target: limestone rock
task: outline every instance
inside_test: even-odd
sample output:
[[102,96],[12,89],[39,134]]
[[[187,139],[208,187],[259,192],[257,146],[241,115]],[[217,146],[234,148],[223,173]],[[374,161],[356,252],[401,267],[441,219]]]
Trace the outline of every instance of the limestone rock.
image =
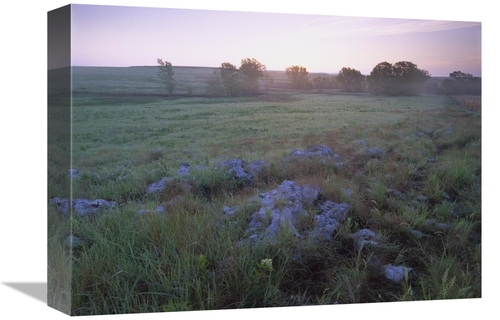
[[165,187],[167,183],[173,180],[174,179],[166,177],[158,181],[153,183],[148,186],[146,190],[146,194],[156,194],[164,190]]
[[182,164],[181,162],[179,169],[177,171],[177,175],[181,177],[184,177],[189,175],[190,165],[188,163],[184,162]]
[[310,235],[318,239],[330,240],[335,230],[337,229],[338,225],[346,220],[349,207],[347,203],[338,204],[328,200],[323,204],[319,206],[319,211],[320,213],[315,216],[316,223],[315,228]]
[[312,205],[319,195],[319,190],[318,186],[308,185],[301,186],[292,181],[286,180],[277,188],[266,193],[261,193],[250,201],[257,201],[261,206],[251,217],[248,229],[252,233],[251,239],[265,238],[268,242],[273,243],[276,241],[278,233],[285,227],[297,236],[300,236],[295,226],[296,221],[304,214],[303,209],[305,205]]
[[370,156],[373,158],[382,158],[385,156],[385,152],[382,150],[378,148],[365,148],[364,153],[365,154]]
[[67,169],[67,174],[70,179],[80,179],[82,174],[83,173],[79,170],[75,169],[69,169],[68,171]]
[[227,174],[233,177],[243,184],[248,186],[252,184],[254,177],[262,171],[267,165],[264,161],[260,160],[256,160],[249,163],[243,160],[233,159],[234,160],[229,160],[218,163],[216,167],[220,170],[225,170]]
[[117,204],[113,201],[108,201],[101,199],[92,200],[82,199],[74,199],[73,202],[73,209],[75,214],[82,216],[93,215],[104,210],[107,210],[115,206]]
[[361,229],[351,235],[354,241],[356,248],[361,249],[359,248],[366,247],[377,247],[379,238],[376,233],[369,229]]
[[397,283],[402,281],[405,277],[405,275],[409,273],[412,269],[412,268],[401,266],[394,266],[390,264],[388,264],[383,266],[383,268],[384,276],[389,280]]
[[66,198],[60,198],[56,197],[51,199],[50,198],[49,202],[52,206],[56,207],[60,213],[65,214],[63,215],[69,214],[70,208],[70,200]]
[[[116,205],[116,202],[112,201],[108,201],[101,199],[92,200],[84,199],[74,199],[71,203],[71,208],[73,209],[73,213],[80,216],[94,215],[104,210],[108,210]],[[65,215],[69,214],[70,210],[70,200],[66,198],[57,198],[57,197],[50,200],[50,204],[56,207],[60,213]]]
[[[317,240],[330,240],[338,225],[346,220],[349,209],[349,205],[345,203],[338,204],[331,201],[327,201],[319,205],[315,204],[319,197],[320,189],[315,185],[298,185],[295,181],[286,180],[275,189],[258,195],[249,200],[258,208],[252,214],[248,227],[249,239],[252,241],[258,241],[262,240],[268,243],[275,243],[280,232],[285,228],[297,237],[301,238],[305,236],[313,237]],[[316,206],[315,224],[313,230],[303,234],[297,229],[297,222],[304,218],[309,214],[305,208]],[[239,206],[228,207],[224,206],[221,211],[227,217],[234,215]]]
[[239,206],[233,206],[229,207],[227,206],[223,206],[221,210],[224,215],[227,216],[232,216],[236,213],[239,208]]
[[330,159],[334,160],[336,163],[340,163],[341,159],[339,155],[335,154],[328,146],[322,145],[313,145],[315,146],[310,146],[303,150],[294,149],[290,154],[290,156],[295,157],[301,158],[310,159],[314,158],[323,160]]

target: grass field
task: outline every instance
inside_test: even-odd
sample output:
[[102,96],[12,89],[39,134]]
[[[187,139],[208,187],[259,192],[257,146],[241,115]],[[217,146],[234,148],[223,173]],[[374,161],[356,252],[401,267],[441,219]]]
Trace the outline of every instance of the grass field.
[[[116,207],[95,217],[68,219],[49,206],[49,250],[55,253],[48,263],[51,273],[63,272],[62,260],[72,265],[71,313],[75,315],[172,311],[397,301],[409,301],[481,297],[481,115],[458,107],[446,96],[378,97],[363,93],[350,95],[337,92],[303,93],[285,90],[281,76],[276,73],[275,87],[256,97],[227,98],[202,96],[204,83],[213,70],[201,68],[176,68],[179,96],[165,97],[155,67],[130,68],[73,68],[72,164],[83,176],[72,183],[73,198],[116,200]],[[234,245],[245,237],[252,206],[244,206],[250,198],[274,188],[287,179],[302,184],[315,184],[321,187],[321,199],[350,204],[349,217],[326,245],[303,242],[285,233],[275,245]],[[228,159],[262,160],[271,165],[269,170],[258,176],[250,187],[234,187],[231,179],[214,171],[194,172],[187,191],[176,179],[160,195],[153,197],[144,194],[148,185],[165,177],[173,177],[182,162],[211,168]],[[339,155],[345,165],[339,167],[313,161],[292,166],[282,160],[292,151],[319,144],[326,145]],[[399,283],[387,283],[373,267],[374,256],[385,264],[410,266],[414,271]],[[63,164],[49,162],[48,198],[59,197],[67,193],[67,174],[58,170]],[[379,235],[381,244],[375,251],[355,247],[349,235],[362,228],[369,228]],[[232,220],[222,222],[221,207],[243,205]],[[64,244],[70,228],[82,244],[74,247],[72,257]],[[162,215],[153,213],[155,207],[175,198],[179,200]],[[49,288],[49,304],[56,305],[62,300],[58,288]],[[365,152],[367,147],[383,150],[384,157],[368,157]],[[147,208],[151,214],[139,216],[135,212]],[[49,152],[64,152],[49,144]],[[313,217],[315,212],[306,208],[306,216]],[[344,190],[350,190],[353,196],[347,197]]]

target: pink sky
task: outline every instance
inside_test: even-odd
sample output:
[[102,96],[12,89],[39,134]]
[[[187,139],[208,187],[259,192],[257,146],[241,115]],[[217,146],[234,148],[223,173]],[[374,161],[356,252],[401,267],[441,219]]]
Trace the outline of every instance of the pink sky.
[[368,75],[375,65],[381,62],[411,61],[434,76],[446,76],[457,70],[481,77],[481,22],[469,22],[383,18],[365,18],[319,15],[308,15],[247,12],[107,6],[72,5],[72,66],[122,66],[155,65],[157,57],[169,61],[175,66],[201,66],[218,67],[223,62],[229,62],[238,66],[243,58],[255,58],[267,66],[267,70],[282,70],[291,65],[302,65],[312,72],[336,73],[343,67],[355,68]]

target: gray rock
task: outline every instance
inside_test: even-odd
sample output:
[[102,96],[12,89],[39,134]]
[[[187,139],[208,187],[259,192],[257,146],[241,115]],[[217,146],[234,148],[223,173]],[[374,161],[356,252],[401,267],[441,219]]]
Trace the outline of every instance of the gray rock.
[[330,159],[334,160],[336,163],[340,163],[341,159],[339,155],[335,154],[328,146],[322,145],[316,145],[308,147],[302,151],[295,148],[290,154],[290,156],[295,157],[299,157],[311,159],[312,158],[318,158],[323,160]]
[[49,202],[51,205],[57,208],[59,212],[65,215],[69,214],[70,208],[70,200],[66,198],[60,198],[57,197],[50,199]]
[[338,204],[328,200],[323,204],[319,206],[320,213],[315,216],[316,224],[314,229],[310,235],[318,239],[330,240],[333,234],[336,230],[340,223],[344,222],[346,220],[349,208],[349,204],[345,203]]
[[224,215],[227,216],[232,216],[236,213],[239,208],[239,206],[233,206],[229,207],[227,206],[223,206],[221,210]]
[[253,176],[257,175],[265,169],[269,168],[268,167],[268,164],[261,160],[257,160],[250,162],[247,166],[247,172]]
[[142,210],[138,210],[136,213],[136,215],[144,215],[149,213],[149,210],[145,209],[140,209]]
[[183,162],[182,164],[181,162],[179,169],[177,171],[177,175],[183,177],[187,176],[189,175],[190,165],[187,163]]
[[[80,216],[94,215],[104,210],[108,210],[116,205],[116,202],[112,201],[108,201],[101,199],[92,200],[84,199],[74,199],[71,204],[71,208],[73,209],[73,213]],[[69,214],[70,210],[70,200],[66,198],[54,198],[50,200],[50,204],[56,207],[60,213],[65,215]]]
[[321,205],[318,206],[319,210],[321,213],[319,215],[327,216],[332,218],[335,219],[340,222],[344,222],[347,218],[348,211],[350,206],[346,203],[342,203],[338,204],[334,202],[327,200],[326,202]]
[[233,160],[228,160],[221,162],[216,165],[216,167],[220,169],[227,170],[228,173],[232,173],[235,177],[239,178],[243,178],[246,174],[244,169],[243,166],[245,163],[245,161],[237,159],[231,159]]
[[76,169],[69,169],[67,172],[68,177],[71,179],[80,179],[82,174],[82,172]]
[[312,205],[319,195],[319,187],[312,185],[307,185],[301,186],[292,181],[286,180],[277,188],[266,193],[262,193],[250,200],[260,204],[260,208],[252,214],[248,229],[251,234],[250,238],[254,240],[259,239],[264,239],[269,243],[275,243],[279,232],[286,228],[298,237],[300,237],[295,225],[299,218],[306,214],[303,209],[305,205]]
[[379,244],[379,242],[371,240],[361,240],[357,242],[356,241],[355,245],[358,250],[362,248],[377,248]]
[[174,179],[166,177],[158,181],[153,183],[148,186],[146,190],[146,194],[156,194],[164,190],[165,187],[167,183],[173,180]]
[[351,235],[354,241],[355,245],[357,249],[361,249],[363,247],[377,247],[379,238],[376,233],[371,230],[367,229],[361,229]]
[[92,200],[82,199],[74,199],[73,202],[73,209],[74,213],[78,215],[84,217],[82,216],[94,215],[105,210],[110,209],[116,205],[116,202],[112,201],[108,201],[101,199]]
[[[319,196],[319,188],[314,185],[300,185],[290,180],[286,180],[275,189],[261,194],[249,200],[258,208],[252,215],[248,226],[249,240],[254,242],[259,241],[264,241],[268,243],[275,243],[280,232],[285,228],[294,235],[299,238],[306,236],[312,237],[317,240],[330,240],[338,225],[346,220],[349,209],[349,205],[345,203],[338,204],[331,201],[327,201],[321,204],[316,207],[318,214],[315,215],[315,225],[313,230],[309,231],[305,234],[301,234],[297,229],[296,224],[299,220],[309,214],[305,209],[305,206],[313,206]],[[221,211],[224,215],[229,216],[234,215],[239,206],[223,207]]]
[[161,214],[164,213],[165,209],[164,206],[160,205],[158,206],[153,210],[156,212]]
[[356,241],[378,239],[378,237],[374,231],[367,229],[361,229],[359,230],[350,236]]
[[420,195],[416,197],[415,200],[423,202],[427,201],[427,197],[423,195]]
[[334,233],[337,229],[340,223],[336,219],[323,215],[315,215],[316,224],[315,228],[311,235],[311,236],[317,239],[330,240]]
[[368,155],[374,158],[381,158],[385,156],[385,152],[382,150],[378,148],[365,148],[364,153],[366,155]]
[[397,283],[402,281],[405,277],[405,275],[409,273],[412,269],[407,267],[401,266],[394,266],[390,264],[388,264],[383,266],[383,268],[384,276],[389,280]]
[[261,172],[265,168],[267,167],[267,164],[261,160],[256,160],[249,163],[245,161],[237,159],[234,159],[221,162],[216,165],[216,168],[223,170],[226,170],[227,174],[235,178],[242,183],[246,185],[251,185],[253,182],[254,176]]
[[300,236],[295,226],[296,221],[297,223],[298,216],[301,212],[299,211],[303,208],[299,205],[296,205],[292,207],[288,206],[280,209],[273,209],[271,212],[270,223],[267,227],[266,232],[266,239],[271,243],[275,243],[278,237],[279,232],[280,232],[285,228],[299,238]]
[[422,232],[418,230],[412,229],[411,231],[410,229],[410,233],[416,238],[419,239],[423,237],[424,237],[424,233],[422,233]]
[[356,141],[357,144],[364,145],[366,144],[366,140],[364,139],[360,139]]
[[[163,214],[165,210],[165,207],[162,205],[158,205],[153,211],[160,214]],[[146,209],[141,209],[136,212],[136,215],[140,215],[138,216],[144,215],[149,213],[150,211]]]
[[403,196],[403,195],[400,191],[392,189],[391,190],[390,188],[386,190],[386,193],[389,195],[393,196],[397,198],[402,198]]

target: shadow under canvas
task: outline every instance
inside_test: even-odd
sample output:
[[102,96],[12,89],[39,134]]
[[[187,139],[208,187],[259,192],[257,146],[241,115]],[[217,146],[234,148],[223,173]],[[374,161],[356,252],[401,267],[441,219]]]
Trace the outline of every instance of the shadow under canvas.
[[41,302],[46,303],[47,301],[47,283],[37,282],[4,282],[3,284],[14,289],[31,297]]

